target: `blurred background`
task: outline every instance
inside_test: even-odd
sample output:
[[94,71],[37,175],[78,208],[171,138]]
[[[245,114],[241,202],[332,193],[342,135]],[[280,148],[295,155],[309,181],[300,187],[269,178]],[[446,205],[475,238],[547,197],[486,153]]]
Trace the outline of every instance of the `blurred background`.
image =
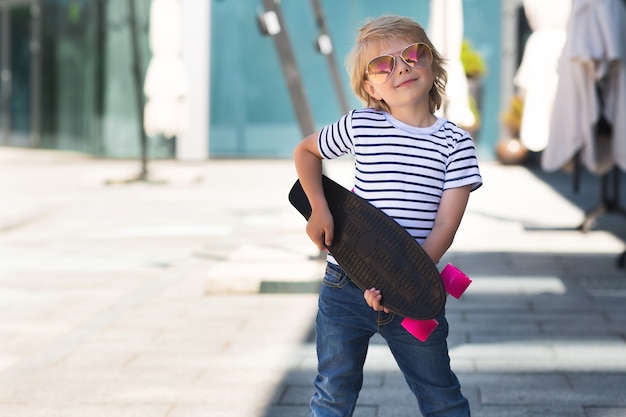
[[[413,17],[432,33],[433,7],[430,0],[400,1],[347,0],[343,1],[179,0],[0,0],[2,94],[0,146],[78,151],[107,158],[136,158],[145,146],[148,157],[198,161],[210,158],[288,158],[303,134],[302,117],[307,117],[316,128],[334,122],[344,112],[346,103],[350,108],[360,106],[351,92],[343,59],[354,42],[357,30],[367,18],[389,12]],[[466,127],[473,135],[482,158],[494,157],[497,142],[507,130],[500,119],[515,92],[513,80],[530,32],[521,0],[458,0],[462,8],[460,25],[448,18],[450,29],[455,29],[463,39],[463,63],[470,89],[470,105],[476,122]],[[289,63],[279,49],[284,37],[296,78],[291,80],[283,72]],[[279,22],[279,34],[267,34],[264,18]],[[168,110],[166,99],[154,98],[160,94],[174,94],[175,106]],[[170,115],[169,126],[153,126],[165,115]],[[158,56],[166,57],[168,49],[173,61],[154,62]],[[299,102],[294,102],[294,88],[301,93]],[[138,90],[146,112],[138,105]],[[146,144],[140,140],[142,123]],[[265,15],[273,9],[277,16]],[[158,90],[170,87],[169,93]]]

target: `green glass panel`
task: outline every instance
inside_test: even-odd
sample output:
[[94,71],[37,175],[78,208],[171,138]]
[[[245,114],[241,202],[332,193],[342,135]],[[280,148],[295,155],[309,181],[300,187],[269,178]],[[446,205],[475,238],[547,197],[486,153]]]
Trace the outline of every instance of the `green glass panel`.
[[10,108],[12,136],[20,142],[26,140],[27,142],[30,128],[31,94],[31,55],[29,46],[30,42],[30,8],[27,6],[15,6],[10,9],[11,31],[10,40],[11,38],[10,48],[11,72],[12,76],[11,81],[11,99]]
[[101,82],[97,78],[99,61],[97,37],[99,27],[97,15],[101,2],[84,0],[58,0],[42,2],[42,146],[51,148],[99,153],[100,130],[98,123],[98,110],[101,106],[102,94],[99,88]]

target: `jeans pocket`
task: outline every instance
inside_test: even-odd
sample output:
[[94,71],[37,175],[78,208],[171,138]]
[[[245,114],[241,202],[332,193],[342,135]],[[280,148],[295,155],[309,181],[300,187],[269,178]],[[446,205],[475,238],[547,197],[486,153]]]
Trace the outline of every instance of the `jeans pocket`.
[[339,266],[329,263],[328,262],[323,280],[323,285],[336,288],[341,288],[347,284],[349,280],[346,274]]

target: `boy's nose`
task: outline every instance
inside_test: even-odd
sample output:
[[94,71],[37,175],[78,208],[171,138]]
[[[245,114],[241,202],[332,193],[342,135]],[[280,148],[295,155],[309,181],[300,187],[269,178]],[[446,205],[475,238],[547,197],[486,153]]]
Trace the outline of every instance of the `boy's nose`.
[[400,61],[398,66],[399,74],[400,74],[404,72],[410,72],[411,68],[411,66],[407,64],[404,60],[400,59],[399,61]]

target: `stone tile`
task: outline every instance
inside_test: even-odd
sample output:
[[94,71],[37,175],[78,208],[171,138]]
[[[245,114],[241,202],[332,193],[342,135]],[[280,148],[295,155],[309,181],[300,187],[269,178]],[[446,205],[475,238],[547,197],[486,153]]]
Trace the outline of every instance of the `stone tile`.
[[626,417],[626,407],[584,407],[586,415],[584,416],[589,417]]
[[98,404],[92,405],[86,404],[66,405],[68,404],[33,403],[29,404],[0,404],[0,415],[4,415],[14,417],[83,417],[87,416],[92,417],[141,417],[145,416],[160,417],[168,417],[172,405],[136,404],[125,404],[121,405],[111,404]]
[[[278,406],[274,405],[273,406],[269,406],[261,416],[264,417],[310,417],[310,409],[308,405],[289,406],[281,405]],[[198,414],[199,417],[203,417],[207,414],[202,415]],[[224,417],[228,417],[226,414]]]
[[559,404],[554,406],[546,405],[528,405],[518,406],[514,405],[498,406],[485,406],[477,410],[472,410],[472,417],[535,417],[539,416],[562,417],[588,417],[582,407]]

